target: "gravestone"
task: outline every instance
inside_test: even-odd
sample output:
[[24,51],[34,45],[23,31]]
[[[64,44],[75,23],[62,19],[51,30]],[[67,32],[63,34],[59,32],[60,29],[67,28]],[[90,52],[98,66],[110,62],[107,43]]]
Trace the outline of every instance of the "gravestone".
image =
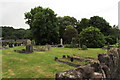
[[27,40],[26,46],[27,45],[31,45],[32,44],[31,40]]
[[17,43],[14,43],[14,46],[17,46]]
[[74,61],[73,57],[71,57],[70,60],[72,63]]
[[28,53],[32,53],[33,51],[33,46],[31,45],[26,45],[26,52]]
[[63,47],[63,41],[61,37],[60,41],[60,45],[59,43],[58,47]]
[[13,47],[13,43],[9,43],[9,47],[12,48]]
[[66,58],[66,56],[64,54],[62,58]]
[[[26,45],[26,49],[18,50],[13,50],[16,52],[25,54],[28,53],[32,53],[33,51],[33,45],[32,45],[30,40],[27,40]],[[20,43],[20,45],[21,45],[21,44]]]
[[26,53],[32,53],[33,51],[33,47],[30,40],[27,40],[26,49]]
[[58,57],[55,57],[54,59],[55,61],[58,60]]

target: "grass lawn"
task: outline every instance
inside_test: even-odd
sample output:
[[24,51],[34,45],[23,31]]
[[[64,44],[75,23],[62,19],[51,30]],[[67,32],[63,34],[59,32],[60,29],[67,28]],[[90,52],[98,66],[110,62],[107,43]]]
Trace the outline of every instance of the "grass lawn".
[[23,54],[17,53],[12,50],[16,49],[17,50],[25,48],[26,47],[20,46],[21,47],[16,47],[7,49],[3,49],[2,52],[2,66],[3,76],[1,77],[6,78],[54,78],[56,73],[57,72],[61,72],[67,70],[75,68],[67,65],[68,64],[61,63],[54,61],[54,57],[57,57],[61,58],[63,54],[64,55],[74,55],[72,54],[78,55],[84,57],[90,57],[97,58],[97,54],[106,52],[106,50],[103,50],[99,48],[93,48],[86,50],[77,50],[77,48],[53,48],[49,51],[43,52],[35,51],[34,53],[30,54]]

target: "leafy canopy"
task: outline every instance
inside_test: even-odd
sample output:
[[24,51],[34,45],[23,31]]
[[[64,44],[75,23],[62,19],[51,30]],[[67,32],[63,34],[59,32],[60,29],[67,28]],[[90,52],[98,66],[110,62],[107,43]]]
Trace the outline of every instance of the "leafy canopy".
[[85,45],[90,48],[94,48],[103,47],[105,43],[104,35],[102,34],[98,28],[90,27],[83,29],[81,33],[80,34],[80,41],[82,45]]
[[33,10],[32,8],[31,11],[26,13],[25,14],[26,23],[30,26],[30,28],[33,34],[33,38],[34,38],[37,44],[45,44],[49,43],[47,44],[57,43],[58,39],[59,31],[58,23],[57,20],[56,15],[53,10],[52,10],[48,8],[43,8],[39,6],[37,8],[36,6]]

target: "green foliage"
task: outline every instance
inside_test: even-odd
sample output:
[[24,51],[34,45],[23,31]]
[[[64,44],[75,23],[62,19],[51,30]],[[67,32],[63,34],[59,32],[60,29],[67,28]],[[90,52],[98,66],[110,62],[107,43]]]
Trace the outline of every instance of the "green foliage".
[[111,44],[111,45],[116,43],[116,38],[114,36],[108,35],[110,36],[105,36],[106,44],[109,44],[107,43]]
[[72,38],[72,40],[71,44],[69,44],[65,45],[65,48],[78,48],[79,47],[77,43],[77,38]]
[[32,37],[31,31],[27,29],[28,30],[22,29],[14,29],[13,27],[1,26],[2,28],[2,35],[3,39],[16,39],[14,40],[19,39],[31,39]]
[[77,44],[77,38],[72,38],[72,43],[70,44]]
[[89,19],[84,18],[82,19],[80,20],[82,21],[78,21],[77,26],[77,28],[76,28],[78,31],[79,34],[82,30],[83,29],[89,27]]
[[12,36],[12,32],[14,32],[14,28],[12,27],[5,27],[1,26],[2,28],[2,35],[3,39],[10,39],[14,37],[16,36]]
[[64,33],[66,28],[66,26],[73,25],[71,26],[75,27],[77,23],[77,20],[73,17],[67,16],[63,16],[65,17],[58,17],[59,28],[60,38],[63,38]]
[[119,39],[118,44],[117,42],[115,46],[119,48],[120,48],[120,41]]
[[115,44],[118,40],[119,38],[120,40],[120,29],[118,28],[119,27],[114,25],[110,30],[110,34],[109,35],[112,39],[109,41],[107,41],[111,44]]
[[32,45],[35,45],[35,40],[32,40]]
[[118,42],[118,46],[120,49],[120,39]]
[[80,31],[81,33],[82,29],[92,26],[93,26],[99,29],[100,29],[100,30],[103,34],[107,36],[108,35],[110,34],[110,29],[111,27],[107,21],[101,17],[97,16],[94,16],[89,19],[84,18],[80,21],[78,21],[76,29],[77,29],[79,33]]
[[110,30],[110,35],[114,37],[115,38],[116,38],[120,37],[120,29],[118,28],[119,27],[114,25]]
[[68,44],[70,44],[72,40],[72,38],[77,38],[78,36],[78,32],[77,31],[73,26],[69,25],[70,26],[66,26],[66,29],[64,35],[64,42]]
[[33,35],[31,30],[29,29],[27,29],[24,35],[24,39],[31,39],[32,40],[33,39]]
[[105,45],[105,41],[104,36],[100,31],[98,28],[90,27],[83,29],[81,33],[80,34],[80,41],[81,45],[85,45],[90,48],[95,48],[99,47],[99,48],[104,46]]
[[78,45],[76,44],[67,44],[63,47],[68,48],[78,48]]
[[101,32],[105,35],[109,35],[110,33],[110,29],[111,27],[107,21],[101,17],[97,16],[94,16],[90,18],[89,22],[89,26],[93,26],[99,29],[100,29]]
[[48,8],[43,8],[39,6],[37,8],[36,6],[33,10],[32,8],[31,11],[26,13],[25,14],[26,23],[29,24],[31,30],[33,34],[33,38],[34,38],[37,44],[44,44],[49,43],[47,44],[57,43],[58,41],[59,29],[57,20],[56,15],[53,10],[52,10]]
[[86,45],[82,45],[82,49],[81,47],[82,50],[87,50],[87,46]]
[[13,34],[16,38],[17,39],[24,39],[24,37],[26,30],[22,29],[16,29],[13,33]]

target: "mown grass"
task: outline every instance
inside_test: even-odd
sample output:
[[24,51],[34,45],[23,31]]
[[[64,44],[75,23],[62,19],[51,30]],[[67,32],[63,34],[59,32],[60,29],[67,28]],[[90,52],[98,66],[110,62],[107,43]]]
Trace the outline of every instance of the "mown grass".
[[54,61],[54,57],[58,57],[61,58],[63,54],[64,55],[74,55],[72,54],[78,55],[84,57],[90,57],[97,58],[97,54],[102,53],[106,52],[105,51],[105,50],[98,48],[95,49],[93,48],[86,50],[79,50],[76,48],[53,48],[49,51],[44,52],[36,51],[30,54],[23,54],[17,53],[12,50],[16,49],[14,50],[19,50],[24,48],[26,47],[20,46],[21,47],[16,47],[7,49],[3,49],[2,52],[2,69],[3,73],[2,77],[5,78],[54,78],[56,73],[59,72],[61,72],[67,70],[75,68],[67,65],[68,64],[61,63]]

